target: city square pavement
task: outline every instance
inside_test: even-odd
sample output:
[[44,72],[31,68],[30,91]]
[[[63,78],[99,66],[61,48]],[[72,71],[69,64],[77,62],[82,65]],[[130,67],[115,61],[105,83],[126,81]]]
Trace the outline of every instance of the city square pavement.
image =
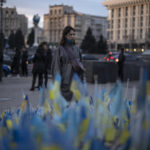
[[[39,92],[37,88],[35,91],[31,91],[29,90],[31,86],[32,78],[31,76],[27,77],[14,77],[10,76],[10,77],[3,78],[3,80],[4,81],[0,82],[0,112],[1,112],[8,109],[10,110],[14,110],[19,107],[23,100],[23,93],[27,94],[29,98],[30,102],[33,107],[37,107],[39,103],[40,99]],[[131,99],[135,99],[136,94],[138,91],[139,82],[137,81],[132,82],[128,81],[130,82],[124,82],[123,85],[124,97],[125,97],[131,100]],[[113,83],[108,83],[104,84],[98,84],[98,88],[100,92],[102,88],[104,88],[109,92],[113,86],[115,84]],[[94,95],[94,89],[95,85],[90,83],[87,84],[87,85],[90,97]],[[53,80],[49,79],[49,83],[50,82]],[[48,95],[48,90],[46,91],[47,95]]]

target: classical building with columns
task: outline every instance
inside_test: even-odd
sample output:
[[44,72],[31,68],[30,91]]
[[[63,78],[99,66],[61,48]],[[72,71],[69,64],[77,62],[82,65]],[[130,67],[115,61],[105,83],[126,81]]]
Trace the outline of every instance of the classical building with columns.
[[[16,29],[21,29],[23,34],[26,35],[27,33],[28,24],[28,20],[26,16],[21,14],[18,14],[16,8],[12,8],[6,7],[7,8],[3,8],[2,11],[3,16],[2,17],[3,24],[2,29],[3,32],[6,38],[7,37],[10,35],[11,31],[15,32],[14,33],[18,30]],[[1,17],[1,14],[0,16]],[[1,18],[0,19],[1,21]]]
[[99,39],[100,35],[103,35],[106,39],[107,33],[107,17],[98,16],[88,15],[90,14],[85,14],[78,12],[74,11],[72,6],[62,5],[54,5],[49,7],[49,13],[44,15],[44,33],[48,43],[59,43],[61,39],[62,33],[65,26],[70,25],[74,28],[75,28],[76,32],[75,36],[76,42],[79,46],[80,45],[87,31],[88,27],[91,27],[93,34],[97,40]]
[[139,51],[150,48],[150,0],[105,0],[103,3],[104,6],[106,6],[109,12],[108,19],[108,27],[107,31],[108,35],[108,40],[109,48],[112,49],[118,49],[121,47],[125,47],[127,51],[130,50]]

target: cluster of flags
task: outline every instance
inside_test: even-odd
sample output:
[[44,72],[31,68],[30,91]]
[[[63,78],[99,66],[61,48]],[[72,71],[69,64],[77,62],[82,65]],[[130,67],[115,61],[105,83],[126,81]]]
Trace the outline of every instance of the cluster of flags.
[[129,100],[123,97],[123,90],[122,83],[118,81],[116,83],[109,92],[103,89],[100,92],[97,87],[97,83],[95,83],[95,92],[92,97],[88,95],[86,81],[81,81],[79,77],[75,74],[72,82],[71,89],[74,94],[74,101],[68,104],[62,96],[60,91],[61,77],[57,73],[54,83],[50,82],[48,97],[44,87],[40,89],[40,100],[38,108],[32,108],[30,105],[30,99],[23,92],[23,100],[21,105],[16,111],[5,111],[0,114],[0,150],[118,150],[146,150],[150,149],[149,139],[150,141],[150,82],[143,80],[139,89],[138,95],[135,100]]

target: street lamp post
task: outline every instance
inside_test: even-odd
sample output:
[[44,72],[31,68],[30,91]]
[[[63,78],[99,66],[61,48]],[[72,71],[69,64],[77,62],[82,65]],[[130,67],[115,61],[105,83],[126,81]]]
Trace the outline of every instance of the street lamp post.
[[1,12],[0,10],[1,14],[0,27],[0,37],[1,41],[0,48],[0,83],[2,80],[2,72],[3,58],[3,43],[4,45],[3,40],[3,3],[7,2],[5,1],[7,0],[0,0],[0,4]]

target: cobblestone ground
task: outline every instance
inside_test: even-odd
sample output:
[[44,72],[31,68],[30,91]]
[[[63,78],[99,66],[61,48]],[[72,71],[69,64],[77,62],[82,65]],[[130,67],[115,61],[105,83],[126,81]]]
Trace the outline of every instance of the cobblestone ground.
[[[20,106],[20,105],[23,100],[22,94],[23,92],[29,96],[29,101],[30,99],[31,106],[36,107],[38,106],[40,100],[39,96],[39,92],[37,89],[33,92],[29,90],[31,86],[31,82],[32,80],[31,76],[29,77],[13,77],[9,76],[11,77],[3,78],[3,80],[0,84],[0,112],[7,109],[13,110]],[[136,94],[138,90],[138,86],[139,82],[128,82],[128,86],[126,81],[123,85],[124,95],[126,97],[129,99],[134,99],[134,97]],[[109,83],[105,84],[98,84],[98,88],[100,92],[102,88],[105,88],[108,92],[113,87],[114,83]],[[92,97],[94,94],[94,84],[92,84],[88,83],[87,85],[89,93]],[[49,82],[51,82],[51,79],[49,79]],[[48,92],[47,93],[48,95]]]

